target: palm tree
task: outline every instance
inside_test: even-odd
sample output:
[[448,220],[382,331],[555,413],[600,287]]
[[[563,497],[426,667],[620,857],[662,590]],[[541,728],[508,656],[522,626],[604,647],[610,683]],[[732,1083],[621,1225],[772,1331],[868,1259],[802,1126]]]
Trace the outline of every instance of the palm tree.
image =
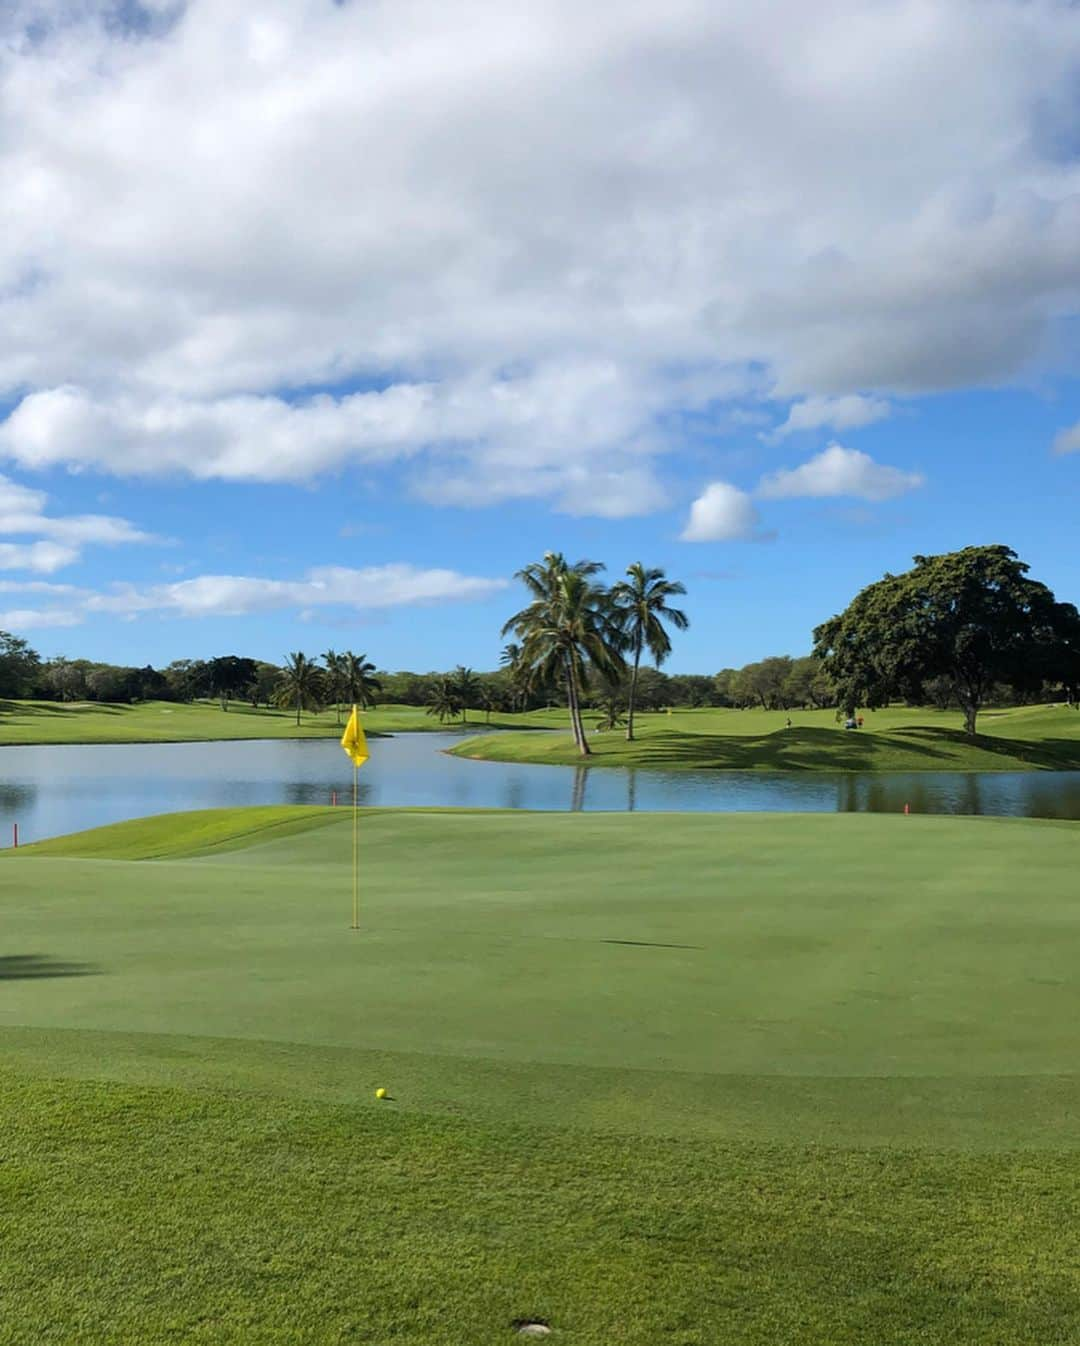
[[489,683],[485,682],[480,684],[479,693],[479,700],[481,707],[485,712],[486,722],[489,726],[492,710],[499,709],[502,701],[498,688]]
[[621,697],[617,692],[613,691],[605,694],[598,702],[598,709],[602,712],[597,723],[597,728],[602,731],[614,730],[625,723],[624,705]]
[[300,725],[301,709],[317,711],[321,708],[323,687],[322,670],[302,652],[293,652],[288,655],[280,676],[275,697],[276,704],[282,707],[296,706],[296,725]]
[[374,676],[377,667],[366,659],[366,654],[355,655],[351,650],[341,656],[342,664],[342,682],[348,701],[363,708],[375,707],[375,693],[381,693],[382,685],[379,679]]
[[337,723],[341,724],[341,696],[344,686],[343,656],[332,650],[328,650],[321,656],[326,667],[325,683],[327,695],[334,702]]
[[634,653],[628,700],[626,728],[626,741],[633,741],[634,711],[640,660],[644,649],[649,649],[658,669],[671,651],[671,642],[663,623],[665,619],[680,631],[688,628],[689,620],[683,611],[668,606],[668,600],[687,591],[681,583],[667,580],[662,569],[655,568],[647,569],[639,562],[628,566],[626,573],[629,579],[618,582],[611,590],[613,604],[619,614],[629,649]]
[[507,670],[509,678],[511,709],[521,711],[525,709],[529,692],[529,675],[521,660],[521,645],[517,643],[508,643],[503,649],[500,655],[500,665]]
[[461,708],[462,724],[467,722],[467,711],[470,705],[475,705],[479,698],[480,690],[480,682],[471,669],[458,665],[454,673],[453,679],[455,683]]
[[581,561],[570,567],[561,553],[548,552],[541,562],[531,563],[516,574],[533,596],[533,602],[509,619],[503,627],[503,635],[512,630],[521,640],[520,665],[529,672],[530,682],[562,683],[565,689],[575,743],[583,757],[590,752],[581,717],[581,695],[588,690],[590,669],[596,669],[604,676],[617,677],[622,669],[621,647],[625,643],[606,590],[592,579],[603,567],[599,562]]
[[456,718],[460,714],[462,709],[457,686],[453,678],[443,676],[435,685],[429,695],[429,705],[426,714],[438,716],[441,724],[448,719]]

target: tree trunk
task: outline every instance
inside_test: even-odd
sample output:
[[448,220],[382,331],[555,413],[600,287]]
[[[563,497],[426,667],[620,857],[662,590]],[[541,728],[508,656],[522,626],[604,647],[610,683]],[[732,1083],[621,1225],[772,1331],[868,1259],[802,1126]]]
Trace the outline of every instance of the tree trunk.
[[636,691],[641,653],[641,645],[639,641],[635,646],[635,656],[628,698],[628,707],[626,741],[630,742],[634,740],[633,728]]
[[301,722],[301,699],[298,695],[296,703],[296,726],[299,727]]
[[568,659],[566,665],[567,689],[569,706],[575,741],[582,756],[590,755],[591,751],[587,742],[581,716],[575,672],[572,661]]

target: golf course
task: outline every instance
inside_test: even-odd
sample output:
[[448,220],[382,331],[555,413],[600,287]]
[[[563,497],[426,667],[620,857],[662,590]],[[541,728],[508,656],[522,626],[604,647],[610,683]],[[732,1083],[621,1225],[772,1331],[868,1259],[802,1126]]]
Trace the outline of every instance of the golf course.
[[[862,731],[844,731],[833,709],[777,711],[701,708],[637,714],[635,741],[627,742],[622,730],[597,731],[598,714],[585,712],[591,730],[589,766],[778,771],[993,771],[1080,770],[1080,711],[1060,705],[1027,705],[984,711],[976,737],[965,735],[960,711],[896,705],[867,713]],[[299,726],[290,711],[232,702],[226,712],[215,702],[120,704],[0,701],[0,745],[144,743],[340,737],[343,715],[331,707],[302,715]],[[475,711],[445,724],[418,706],[388,704],[364,710],[364,726],[369,736],[454,729],[463,733],[456,755],[490,761],[572,765],[582,761],[569,734],[565,708],[487,714]],[[480,729],[503,731],[468,736]]]
[[845,815],[552,815],[444,810],[360,811],[360,930],[350,930],[352,833],[348,810],[275,806],[141,819],[0,854],[4,947],[0,957],[0,1341],[392,1342],[430,1346],[514,1340],[514,1327],[538,1323],[567,1346],[819,1343],[1072,1343],[1080,1339],[1080,1088],[1076,1057],[1080,931],[1075,878],[1080,825],[1037,820]]

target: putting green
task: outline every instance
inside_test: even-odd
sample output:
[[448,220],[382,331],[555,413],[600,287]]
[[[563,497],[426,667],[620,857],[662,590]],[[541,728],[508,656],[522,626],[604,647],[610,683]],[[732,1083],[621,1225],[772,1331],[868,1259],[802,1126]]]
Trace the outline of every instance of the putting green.
[[1076,1069],[1080,911],[1074,880],[1080,825],[1007,820],[866,816],[670,816],[364,812],[362,819],[362,930],[350,931],[350,818],[343,810],[278,808],[180,815],[119,825],[0,856],[0,1342],[395,1343],[399,1346],[498,1346],[523,1319],[550,1322],[563,1346],[913,1346],[1073,1346],[1080,1338],[1080,1091]]
[[5,982],[0,1054],[28,1068],[141,1082],[238,1085],[263,1092],[352,1103],[387,1083],[400,1109],[664,1134],[750,1135],[830,1143],[995,1146],[1071,1144],[1076,1137],[1080,914],[1074,881],[1080,826],[1015,820],[840,816],[563,815],[374,811],[361,816],[362,930],[350,931],[350,817],[340,810],[273,808],[147,818],[5,855],[2,865]]

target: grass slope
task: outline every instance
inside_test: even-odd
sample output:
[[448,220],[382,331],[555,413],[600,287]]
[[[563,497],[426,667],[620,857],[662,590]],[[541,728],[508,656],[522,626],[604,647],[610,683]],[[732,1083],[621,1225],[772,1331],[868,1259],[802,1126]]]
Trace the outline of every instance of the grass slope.
[[835,816],[551,815],[383,811],[362,814],[363,932],[348,931],[350,821],[343,811],[275,808],[158,817],[34,846],[0,859],[0,1221],[0,1341],[400,1342],[410,1346],[509,1341],[512,1318],[549,1318],[567,1346],[742,1343],[1070,1343],[1080,1340],[1080,1089],[1076,1072],[1080,922],[1074,882],[1078,825],[1014,820]]
[[[867,714],[865,728],[856,734],[839,728],[833,711],[791,711],[792,729],[786,728],[787,712],[704,709],[638,716],[636,742],[628,745],[621,731],[592,735],[589,764],[656,768],[863,771],[1080,769],[1080,714],[1063,707],[1025,707],[984,713],[974,743],[963,734],[960,713],[895,707]],[[253,708],[235,701],[225,713],[216,703],[116,705],[0,702],[0,744],[173,742],[339,736],[343,729],[334,710],[304,716],[298,729],[293,712]],[[511,732],[468,738],[468,729],[489,719],[475,711],[469,724],[442,725],[419,707],[388,705],[364,713],[365,728],[370,735],[446,729],[463,732],[463,742],[452,750],[458,755],[483,760],[577,765],[581,761],[568,735],[564,709],[490,717],[490,727]]]
[[[341,737],[344,719],[331,708],[318,714],[303,713],[299,728],[296,724],[294,711],[252,707],[234,700],[224,712],[216,701],[187,704],[148,702],[135,705],[115,704],[0,701],[0,745],[60,743],[84,744],[203,741],[284,738]],[[444,726],[421,707],[388,704],[363,713],[365,729],[370,734],[468,729],[486,721],[484,714],[475,711],[464,727],[459,720]],[[492,727],[546,727],[562,720],[551,713],[541,712],[534,716],[494,716]]]
[[[647,715],[636,720],[635,741],[628,744],[622,730],[591,735],[588,765],[685,769],[818,770],[835,771],[970,771],[1080,769],[1080,714],[1065,707],[1024,707],[983,713],[978,734],[973,741],[963,733],[959,713],[897,707],[867,714],[863,731],[845,731],[836,723],[834,711],[791,711],[792,728],[786,728],[787,712],[706,710]],[[507,734],[469,738],[451,750],[457,755],[479,760],[577,765],[582,761],[569,735]]]

